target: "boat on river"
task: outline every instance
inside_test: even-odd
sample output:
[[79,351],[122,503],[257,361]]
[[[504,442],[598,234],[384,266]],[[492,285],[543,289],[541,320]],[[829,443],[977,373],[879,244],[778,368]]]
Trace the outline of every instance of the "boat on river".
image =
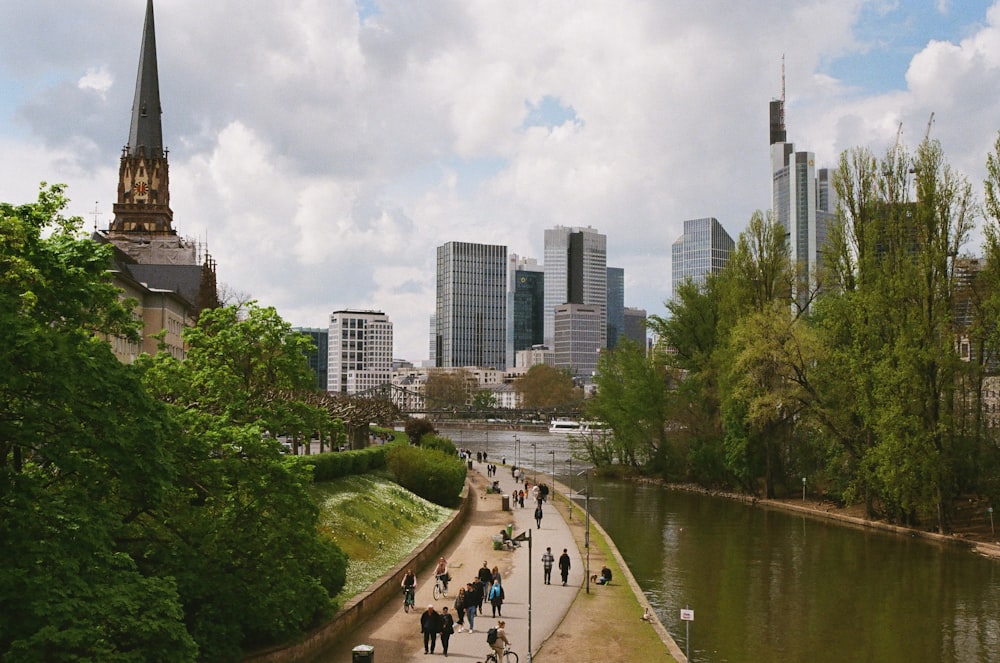
[[580,421],[569,419],[552,419],[548,429],[550,433],[587,433],[605,429],[606,425],[602,422],[590,421]]

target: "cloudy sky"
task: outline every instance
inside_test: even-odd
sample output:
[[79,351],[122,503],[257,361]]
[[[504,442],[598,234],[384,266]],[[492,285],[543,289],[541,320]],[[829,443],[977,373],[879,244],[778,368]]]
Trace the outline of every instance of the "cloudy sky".
[[[985,160],[1000,127],[1000,0],[156,0],[155,12],[164,137],[170,152],[172,208],[177,232],[207,242],[225,286],[271,305],[292,325],[326,327],[330,311],[347,307],[384,310],[395,323],[396,356],[419,362],[428,356],[428,318],[434,311],[435,248],[447,241],[498,243],[541,262],[544,229],[555,225],[592,226],[608,236],[608,264],[626,269],[626,304],[661,314],[670,291],[670,247],[687,219],[714,215],[735,239],[753,212],[770,206],[767,105],[781,93],[784,56],[788,139],[831,167],[842,150],[862,144],[881,154],[894,140],[902,122],[901,142],[915,148],[934,113],[931,137],[940,140],[950,163],[981,192]],[[116,192],[119,154],[127,138],[146,0],[3,0],[0,11],[0,201],[31,202],[41,181],[67,183],[72,213],[107,228]]]

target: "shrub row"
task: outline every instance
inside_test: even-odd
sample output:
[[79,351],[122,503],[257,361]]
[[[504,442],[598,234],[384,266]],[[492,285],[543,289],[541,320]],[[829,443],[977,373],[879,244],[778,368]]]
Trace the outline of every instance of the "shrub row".
[[379,445],[360,450],[355,450],[339,452],[330,452],[305,456],[293,456],[294,462],[313,466],[313,482],[326,481],[350,475],[362,474],[386,467],[387,445]]
[[386,462],[397,483],[421,497],[441,506],[454,507],[459,503],[467,472],[466,467],[454,454],[448,454],[436,449],[430,449],[400,444],[389,447]]

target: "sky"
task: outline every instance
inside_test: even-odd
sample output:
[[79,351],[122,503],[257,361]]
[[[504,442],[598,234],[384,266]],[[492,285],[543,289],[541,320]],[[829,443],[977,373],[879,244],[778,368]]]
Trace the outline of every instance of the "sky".
[[[295,327],[326,327],[334,309],[384,310],[394,324],[395,356],[419,363],[428,357],[428,324],[435,307],[435,248],[449,241],[494,243],[542,263],[544,230],[558,225],[592,227],[607,236],[608,265],[625,269],[625,304],[662,316],[671,288],[670,248],[688,219],[715,216],[735,240],[755,211],[770,208],[768,102],[781,96],[783,63],[788,141],[816,154],[818,167],[834,167],[842,151],[859,146],[883,154],[896,140],[913,150],[928,132],[981,198],[986,160],[1000,129],[1000,0],[200,0],[155,0],[155,18],[164,141],[169,150],[171,201],[177,233],[206,243],[225,289],[273,307]],[[70,214],[84,216],[86,229],[109,226],[116,195],[119,157],[128,135],[146,1],[142,0],[3,0],[0,14],[0,201],[33,202],[40,182],[66,183]],[[965,252],[980,253],[981,228]]]

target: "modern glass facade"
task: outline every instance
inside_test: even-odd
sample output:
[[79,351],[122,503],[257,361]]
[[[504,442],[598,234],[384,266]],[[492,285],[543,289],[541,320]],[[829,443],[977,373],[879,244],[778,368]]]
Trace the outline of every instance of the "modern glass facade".
[[704,283],[708,274],[718,273],[723,269],[735,247],[734,241],[714,217],[684,220],[684,233],[672,244],[672,292],[675,296],[680,285],[688,279],[699,285]]
[[608,267],[606,271],[607,275],[607,325],[606,340],[608,349],[615,349],[619,338],[624,334],[624,288],[624,268]]
[[391,382],[393,342],[393,325],[382,311],[341,310],[331,313],[329,331],[328,391],[337,393],[356,394]]
[[315,349],[311,354],[307,354],[307,359],[310,370],[315,374],[317,387],[326,392],[328,383],[328,348],[329,330],[321,328],[293,328],[293,331],[309,336],[313,342]]
[[509,353],[510,358],[516,357],[515,353],[544,343],[544,273],[539,266],[534,269],[515,269],[512,274],[511,303],[511,319],[510,332],[512,336],[512,346]]
[[571,228],[558,226],[545,230],[544,251],[545,291],[545,312],[544,335],[546,344],[553,346],[555,332],[554,317],[555,307],[568,303],[589,305],[597,309],[601,318],[601,347],[606,347],[607,321],[607,249],[606,236],[591,228]]
[[507,246],[456,242],[449,242],[437,248],[435,365],[444,368],[456,368],[468,366],[502,369],[506,368],[507,282]]

